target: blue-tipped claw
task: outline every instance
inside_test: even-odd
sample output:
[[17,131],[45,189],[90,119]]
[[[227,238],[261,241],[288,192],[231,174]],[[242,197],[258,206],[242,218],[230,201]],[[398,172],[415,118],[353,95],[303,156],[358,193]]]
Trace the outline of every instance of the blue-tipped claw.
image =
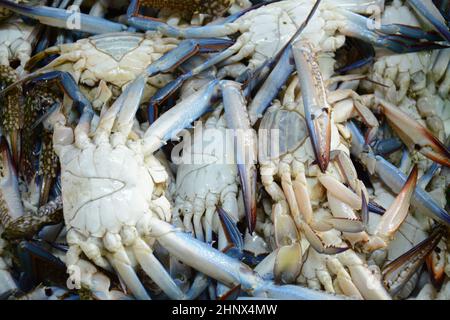
[[436,31],[448,42],[450,42],[450,31],[446,23],[445,19],[431,0],[408,0],[409,5],[415,10],[418,15],[422,17],[431,24]]
[[330,159],[331,135],[331,108],[326,100],[326,95],[325,88],[318,64],[312,48],[309,43],[296,42],[293,46],[293,53],[302,90],[302,94],[306,124],[316,160],[322,172],[326,172]]
[[[220,51],[227,48],[235,42],[225,39],[208,38],[210,39],[198,39],[184,40],[175,48],[150,65],[146,70],[148,76],[150,77],[160,73],[170,72],[174,70],[196,54],[201,53],[211,53]],[[161,106],[181,87],[184,82],[213,65],[210,61],[183,74],[156,92],[150,100],[147,110],[148,119],[150,124],[155,121],[160,113]]]
[[216,101],[219,96],[219,80],[212,80],[197,92],[183,100],[166,112],[151,125],[145,134],[144,139],[144,152],[149,153],[154,152],[166,144],[168,140],[175,138],[184,129],[188,128],[193,122],[211,109],[212,104]]
[[49,82],[55,82],[64,93],[68,95],[73,102],[74,106],[80,114],[89,113],[87,114],[93,115],[94,111],[93,111],[91,103],[89,101],[80,90],[77,84],[73,78],[68,72],[58,71],[51,71],[43,73],[41,72],[31,74],[25,77],[13,84],[9,86],[0,92],[0,96],[4,95],[17,86],[21,84],[26,83],[29,85],[33,85],[39,82],[42,82],[46,84]]
[[367,206],[368,206],[368,210],[373,213],[380,215],[383,215],[386,211],[387,210],[378,204],[374,202],[369,202]]
[[430,39],[436,39],[434,35],[418,31],[414,28],[406,26],[396,25],[383,25],[378,28],[375,27],[370,19],[355,13],[346,10],[338,9],[348,20],[346,25],[340,30],[348,36],[354,37],[370,43],[375,46],[387,49],[397,53],[418,52],[418,51],[438,49],[448,47],[444,44],[442,44],[438,41],[430,41]]
[[244,245],[243,237],[238,228],[237,224],[225,210],[221,207],[217,207],[217,211],[224,231],[224,233],[227,238],[229,244],[223,251],[228,255],[232,257],[240,260],[242,253]]
[[159,59],[148,66],[146,72],[149,77],[153,76],[159,73],[169,72],[172,71],[184,62],[193,56],[199,53],[208,53],[217,52],[227,48],[233,44],[233,41],[225,39],[211,38],[205,39],[196,39],[184,40],[179,43],[177,47],[164,55]]
[[235,158],[238,168],[244,202],[247,225],[250,234],[252,234],[256,225],[256,188],[257,170],[255,165],[257,156],[256,151],[257,140],[255,131],[252,128],[247,109],[245,98],[239,83],[232,81],[222,80],[221,85],[223,100],[223,104],[228,128],[234,130],[234,139],[236,147]]

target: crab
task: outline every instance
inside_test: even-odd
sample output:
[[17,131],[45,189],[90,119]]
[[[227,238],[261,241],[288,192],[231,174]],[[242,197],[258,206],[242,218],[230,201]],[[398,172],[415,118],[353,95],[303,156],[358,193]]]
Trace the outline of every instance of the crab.
[[[189,297],[190,293],[184,293],[176,284],[162,264],[153,254],[152,248],[156,240],[176,258],[203,273],[218,280],[231,289],[240,283],[244,290],[256,295],[283,296],[299,297],[309,291],[303,288],[279,287],[262,279],[238,261],[176,229],[168,222],[171,218],[171,205],[166,197],[166,182],[168,175],[164,167],[153,154],[169,139],[186,127],[195,119],[206,112],[210,102],[217,93],[218,81],[213,81],[200,91],[181,102],[164,114],[144,133],[134,125],[134,115],[139,107],[146,83],[146,75],[137,78],[122,94],[111,107],[102,114],[95,127],[90,126],[94,111],[86,106],[75,129],[65,125],[65,119],[60,112],[54,112],[50,120],[54,128],[54,147],[61,163],[62,187],[65,219],[69,248],[65,260],[70,277],[75,281],[79,279],[89,286],[89,275],[82,275],[83,253],[90,260],[103,269],[116,271],[136,298],[148,299],[149,295],[137,276],[135,268],[139,265],[169,297],[181,299]],[[127,170],[123,171],[123,163],[127,163]]]
[[[112,96],[116,98],[121,93],[122,89],[144,71],[146,67],[177,46],[178,40],[171,38],[163,38],[154,33],[141,34],[124,32],[120,33],[101,35],[83,39],[71,44],[63,44],[59,46],[49,48],[35,55],[29,62],[27,68],[30,68],[44,57],[48,55],[59,54],[58,58],[38,71],[43,72],[56,70],[70,73],[86,95],[92,102],[95,109],[100,109]],[[170,75],[161,75],[149,80],[148,97],[155,93],[156,89],[163,86],[170,79]]]
[[[238,176],[237,166],[227,158],[226,147],[232,145],[225,139],[230,139],[225,128],[224,118],[217,119],[213,116],[209,116],[200,132],[198,125],[194,131],[192,145],[184,147],[182,158],[177,170],[176,183],[175,212],[182,211],[184,228],[188,232],[195,232],[197,238],[208,243],[212,243],[212,238],[213,226],[213,220],[218,205],[222,206],[225,211],[231,215],[236,222],[240,220],[238,205]],[[209,183],[201,182],[211,178]],[[198,187],[204,185],[203,189]],[[175,223],[177,214],[174,218]]]
[[[132,1],[128,11],[128,24],[139,29],[157,31],[166,36],[182,38],[203,38],[231,36],[239,31],[240,35],[232,46],[186,74],[181,80],[177,79],[178,85],[188,78],[192,77],[214,65],[222,62],[229,65],[236,63],[244,67],[235,69],[252,71],[268,59],[277,55],[307,18],[308,12],[319,4],[312,0],[286,0],[259,4],[243,10],[224,19],[223,23],[214,23],[206,26],[181,28],[150,18],[138,14],[139,1]],[[346,35],[358,37],[382,47],[386,47],[397,52],[412,51],[430,47],[437,46],[435,42],[429,41],[424,45],[421,41],[426,35],[420,34],[412,39],[404,40],[403,35],[410,36],[410,29],[396,24],[393,32],[391,26],[380,29],[381,33],[372,29],[373,21],[360,14],[370,14],[370,9],[376,6],[382,10],[384,6],[384,1],[375,1],[353,3],[328,1],[320,2],[316,17],[312,19],[301,36],[311,41],[318,50],[333,52],[344,44]],[[1,0],[1,4],[19,13],[38,19],[43,23],[66,28],[65,20],[67,13],[54,9],[45,7],[33,8],[25,6],[14,6],[7,1]],[[103,19],[81,14],[79,30],[97,34],[108,32],[123,31],[126,26]],[[248,58],[248,65],[242,65],[243,60]]]

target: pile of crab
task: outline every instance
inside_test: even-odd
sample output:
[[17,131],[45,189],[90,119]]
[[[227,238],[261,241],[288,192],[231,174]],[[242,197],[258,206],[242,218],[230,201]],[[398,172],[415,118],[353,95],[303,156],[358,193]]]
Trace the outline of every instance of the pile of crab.
[[34,0],[0,1],[0,299],[226,299],[450,299],[450,216],[448,212],[450,173],[450,8],[445,0],[289,0],[267,1],[229,0],[182,1]]

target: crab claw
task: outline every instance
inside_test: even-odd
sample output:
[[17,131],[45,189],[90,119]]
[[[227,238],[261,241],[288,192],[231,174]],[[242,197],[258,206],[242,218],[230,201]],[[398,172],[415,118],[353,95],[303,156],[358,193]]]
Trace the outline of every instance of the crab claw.
[[430,275],[431,280],[436,287],[440,287],[442,284],[446,276],[445,272],[446,260],[446,251],[447,253],[446,239],[447,238],[443,237],[428,255],[426,258],[426,263],[428,271]]
[[416,186],[418,174],[418,169],[416,165],[412,170],[405,184],[399,194],[380,220],[374,232],[374,238],[370,240],[367,245],[370,251],[386,247],[393,236],[408,215],[411,198],[414,192]]
[[425,156],[436,162],[445,166],[450,167],[450,150],[440,141],[426,128],[410,117],[398,108],[385,100],[377,97],[377,102],[381,105],[383,113],[385,114],[392,127],[406,145],[410,149],[416,146],[420,148],[419,151]]
[[432,35],[412,27],[406,26],[402,26],[397,24],[383,25],[375,27],[373,20],[348,10],[336,9],[339,13],[346,17],[347,21],[344,25],[340,27],[340,31],[347,36],[355,37],[379,47],[388,49],[396,53],[418,52],[418,51],[438,49],[448,47],[439,42],[439,39]]
[[331,109],[327,101],[325,88],[322,77],[312,46],[308,43],[299,41],[292,45],[294,58],[301,87],[304,106],[305,119],[316,159],[321,171],[325,172],[328,166],[330,159],[331,127]]
[[32,6],[24,4],[19,4],[12,1],[4,0],[0,0],[0,7],[8,9],[20,15],[32,18],[37,20],[42,24],[70,30],[76,30],[94,34],[99,34],[126,31],[128,26],[111,21],[79,12],[50,7],[44,6]]
[[226,237],[228,242],[228,246],[221,251],[225,252],[228,255],[238,259],[240,259],[242,256],[244,244],[243,238],[238,228],[237,227],[236,223],[226,211],[221,207],[217,207],[217,211]]
[[236,148],[236,157],[244,199],[245,211],[247,219],[247,224],[250,234],[254,231],[256,224],[256,183],[257,171],[255,166],[257,154],[256,148],[257,144],[256,132],[251,127],[244,96],[241,90],[241,85],[232,81],[222,81],[221,84],[225,113],[228,127],[236,131],[234,135]]
[[302,223],[302,229],[306,238],[311,245],[318,253],[330,255],[341,253],[349,249],[349,247],[347,246],[340,247],[329,245],[325,245],[323,241],[317,233],[317,232],[312,229],[308,224],[304,223]]
[[408,281],[423,264],[426,258],[434,249],[438,245],[443,234],[443,228],[436,228],[429,237],[384,267],[382,271],[383,284],[389,292],[390,294],[395,295],[399,292]]
[[433,28],[445,39],[450,43],[450,32],[447,26],[445,19],[442,15],[439,10],[431,0],[408,0],[409,5],[416,11],[416,13],[430,23]]

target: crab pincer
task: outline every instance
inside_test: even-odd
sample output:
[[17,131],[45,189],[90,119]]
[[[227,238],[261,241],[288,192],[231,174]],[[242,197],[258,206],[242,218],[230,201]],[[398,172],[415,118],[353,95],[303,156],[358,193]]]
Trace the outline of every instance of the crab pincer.
[[384,285],[390,294],[394,296],[401,291],[401,290],[408,281],[419,269],[424,263],[427,258],[434,249],[439,243],[444,233],[444,229],[441,227],[437,227],[432,232],[430,236],[397,258],[386,265],[382,270],[382,277]]
[[[402,171],[382,157],[373,153],[370,149],[368,150],[363,136],[356,125],[352,121],[348,121],[347,128],[352,132],[352,144],[351,151],[352,155],[358,158],[367,168],[371,174],[376,173],[383,183],[387,185],[390,189],[396,193],[399,193],[407,181],[407,178]],[[419,185],[415,189],[415,191],[412,196],[411,203],[415,208],[424,214],[446,225],[450,225],[450,216],[447,211],[443,208]]]
[[236,149],[235,159],[236,159],[240,177],[244,199],[245,209],[247,220],[247,225],[250,233],[253,233],[256,223],[256,185],[257,171],[255,166],[257,154],[256,148],[257,146],[257,140],[255,131],[251,127],[247,111],[245,99],[241,90],[241,85],[232,81],[221,81],[223,100],[227,123],[229,128],[234,130],[234,137]]
[[325,88],[318,63],[315,61],[313,48],[308,43],[299,41],[293,44],[293,53],[302,90],[302,94],[304,106],[305,118],[309,134],[317,162],[322,172],[326,172],[330,158],[331,128],[331,108],[327,101]]
[[416,165],[412,170],[404,186],[392,204],[386,211],[377,225],[374,232],[374,236],[367,245],[372,250],[385,247],[387,246],[390,240],[408,215],[411,198],[414,192],[416,186],[418,174],[418,169]]
[[450,150],[426,128],[413,119],[411,117],[389,102],[381,98],[377,98],[377,102],[380,104],[382,111],[387,118],[392,127],[409,149],[417,147],[418,149],[423,155],[440,164],[449,167],[450,165]]

